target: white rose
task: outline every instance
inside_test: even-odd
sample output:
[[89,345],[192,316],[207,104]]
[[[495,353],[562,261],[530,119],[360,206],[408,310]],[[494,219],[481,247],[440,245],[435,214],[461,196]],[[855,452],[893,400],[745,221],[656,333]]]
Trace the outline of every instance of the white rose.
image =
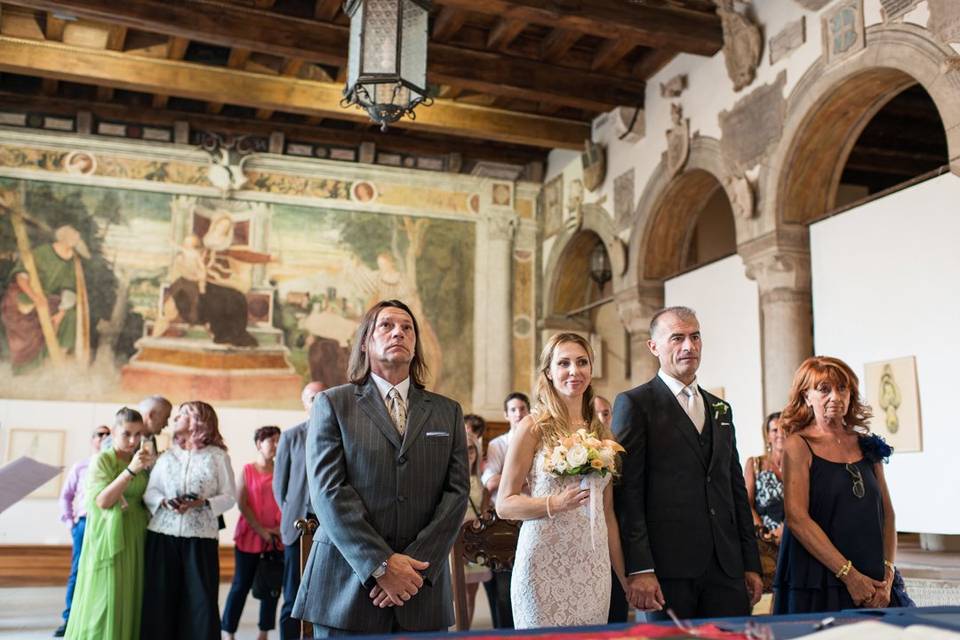
[[576,444],[567,452],[566,459],[568,464],[572,467],[577,467],[586,463],[588,458],[588,451],[582,444]]
[[550,461],[554,471],[558,473],[562,473],[566,471],[567,467],[567,463],[565,458],[566,450],[562,447],[558,447],[553,450]]

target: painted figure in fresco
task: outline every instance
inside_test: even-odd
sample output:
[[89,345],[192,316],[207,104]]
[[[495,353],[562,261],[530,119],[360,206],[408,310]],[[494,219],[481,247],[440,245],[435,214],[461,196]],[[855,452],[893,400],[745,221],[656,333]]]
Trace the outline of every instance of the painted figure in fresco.
[[[256,338],[246,331],[248,314],[246,292],[250,288],[236,262],[251,262],[252,252],[246,252],[241,256],[233,255],[230,249],[233,239],[233,219],[224,211],[215,218],[201,240],[195,235],[187,236],[176,257],[171,272],[172,283],[159,320],[155,326],[153,335],[157,337],[164,335],[172,322],[177,316],[190,325],[207,325],[214,343],[243,347],[254,347],[258,345]],[[270,258],[258,255],[253,257],[258,263]]]
[[42,331],[38,308],[48,310],[59,347],[65,353],[84,363],[89,359],[90,337],[88,294],[81,259],[89,259],[90,253],[79,232],[71,226],[66,225],[55,229],[53,243],[40,246],[31,252],[39,280],[39,290],[32,286],[23,255],[18,258],[0,304],[0,318],[4,324],[12,361],[14,374],[22,374],[41,366],[48,356],[49,350]]

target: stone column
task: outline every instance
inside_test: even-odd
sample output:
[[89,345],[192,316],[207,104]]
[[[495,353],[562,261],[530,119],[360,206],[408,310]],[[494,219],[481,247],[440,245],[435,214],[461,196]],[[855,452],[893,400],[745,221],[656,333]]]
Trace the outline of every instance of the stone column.
[[517,214],[504,212],[482,215],[477,226],[477,245],[475,274],[474,369],[474,412],[490,418],[501,419],[503,399],[510,393],[513,379],[512,344],[512,307],[511,300],[513,243],[518,223]]
[[813,353],[812,315],[809,242],[806,227],[783,229],[740,245],[739,252],[745,261],[747,277],[758,282],[760,301],[761,354],[762,360],[764,413],[781,410],[787,399],[794,374],[801,362]]
[[629,285],[628,288],[617,291],[614,295],[621,321],[629,334],[630,342],[630,383],[635,386],[647,382],[657,373],[659,365],[656,359],[650,352],[646,344],[650,338],[649,327],[650,321],[655,312],[664,306],[664,288],[662,282],[644,282],[637,285]]

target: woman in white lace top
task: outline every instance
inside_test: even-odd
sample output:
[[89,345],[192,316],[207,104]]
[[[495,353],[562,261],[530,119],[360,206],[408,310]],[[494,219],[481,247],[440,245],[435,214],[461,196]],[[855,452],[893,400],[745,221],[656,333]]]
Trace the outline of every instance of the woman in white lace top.
[[183,640],[216,640],[220,634],[218,595],[219,578],[218,517],[235,505],[235,483],[232,468],[213,408],[207,403],[195,401],[182,404],[175,421],[174,445],[159,458],[150,478],[144,500],[152,515],[148,528],[145,549],[145,576],[142,624],[142,638],[146,640],[176,638]]
[[[559,477],[546,470],[544,463],[546,452],[555,442],[582,428],[607,440],[613,437],[596,415],[593,406],[592,374],[593,352],[588,342],[575,333],[559,333],[548,341],[540,357],[534,412],[519,423],[509,445],[497,500],[497,511],[501,518],[523,520],[512,576],[511,593],[515,628],[598,625],[607,623],[611,586],[611,565],[622,584],[624,564],[618,528],[613,510],[610,476],[592,476],[586,483],[595,483],[588,491],[578,477]],[[529,486],[529,496],[522,490],[525,484]]]

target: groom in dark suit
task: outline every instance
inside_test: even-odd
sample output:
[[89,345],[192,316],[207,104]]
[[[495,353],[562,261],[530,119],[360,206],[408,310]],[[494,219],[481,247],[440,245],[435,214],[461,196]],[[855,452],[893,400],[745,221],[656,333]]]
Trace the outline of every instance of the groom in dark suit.
[[408,307],[398,300],[381,301],[365,313],[355,336],[348,371],[351,382],[318,394],[312,408],[306,440],[306,469],[310,495],[319,523],[292,615],[313,623],[315,636],[444,630],[454,623],[447,558],[463,521],[470,485],[462,410],[456,402],[423,389],[425,370],[416,320]]
[[659,359],[660,371],[651,381],[617,396],[613,413],[613,432],[626,451],[623,459],[622,482],[615,496],[628,577],[628,601],[644,611],[657,611],[670,607],[679,618],[693,618],[748,615],[761,594],[760,564],[746,489],[739,461],[730,405],[697,386],[696,378],[701,352],[700,326],[693,309],[672,306],[653,315],[648,348]]

